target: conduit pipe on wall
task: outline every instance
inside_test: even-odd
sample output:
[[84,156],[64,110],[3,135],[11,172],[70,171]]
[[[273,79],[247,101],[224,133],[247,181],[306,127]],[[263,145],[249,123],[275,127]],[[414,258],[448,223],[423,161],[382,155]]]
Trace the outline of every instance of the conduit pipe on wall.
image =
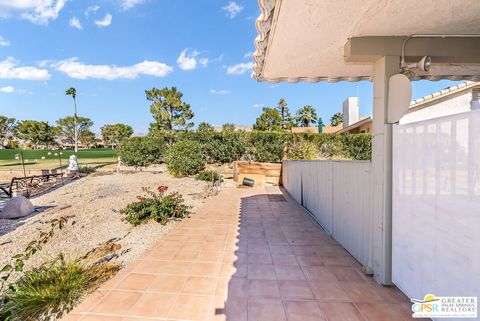
[[[405,39],[402,44],[401,53],[401,61],[400,66],[401,70],[405,72],[409,70],[409,66],[405,60],[405,51],[407,42],[412,39],[417,38],[480,38],[480,34],[412,34]],[[430,63],[431,59],[430,57],[424,56],[419,63],[424,67]],[[428,71],[429,67],[428,65],[427,68],[421,68],[425,70],[423,71]]]

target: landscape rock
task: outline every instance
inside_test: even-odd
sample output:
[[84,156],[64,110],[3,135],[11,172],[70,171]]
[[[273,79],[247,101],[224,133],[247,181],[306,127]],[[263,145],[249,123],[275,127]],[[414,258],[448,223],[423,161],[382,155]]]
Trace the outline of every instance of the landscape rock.
[[23,217],[28,215],[34,211],[34,207],[31,201],[26,198],[27,197],[21,196],[15,196],[8,201],[0,213],[0,219],[14,219]]

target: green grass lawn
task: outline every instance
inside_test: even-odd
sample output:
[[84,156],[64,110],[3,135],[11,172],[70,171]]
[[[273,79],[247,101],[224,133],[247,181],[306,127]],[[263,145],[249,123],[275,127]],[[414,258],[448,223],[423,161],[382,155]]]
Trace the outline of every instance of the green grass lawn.
[[[63,166],[68,165],[68,159],[73,154],[73,150],[33,150],[7,149],[4,150],[0,150],[0,170],[13,170],[22,169],[21,162],[15,156],[21,152],[22,152],[26,170],[27,169],[51,169],[60,167],[59,155]],[[79,150],[77,154],[78,160],[80,165],[95,167],[111,163],[115,163],[117,160],[116,151],[111,149],[91,149],[89,150]]]

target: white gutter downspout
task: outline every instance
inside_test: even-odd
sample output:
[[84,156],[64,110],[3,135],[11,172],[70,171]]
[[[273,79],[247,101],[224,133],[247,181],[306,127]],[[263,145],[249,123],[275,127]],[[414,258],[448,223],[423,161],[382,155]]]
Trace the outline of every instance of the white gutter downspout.
[[478,88],[473,88],[472,91],[472,99],[470,103],[471,107],[471,110],[480,110],[480,89]]

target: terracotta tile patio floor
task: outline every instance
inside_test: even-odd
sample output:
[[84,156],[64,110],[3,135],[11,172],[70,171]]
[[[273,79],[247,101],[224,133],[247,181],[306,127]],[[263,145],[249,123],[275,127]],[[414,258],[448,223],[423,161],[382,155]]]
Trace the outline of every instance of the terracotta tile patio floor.
[[303,209],[287,196],[281,198],[282,191],[277,188],[263,189],[228,189],[211,199],[196,213],[182,222],[148,251],[73,310],[63,321],[144,321],[148,320],[263,321],[334,321],[361,320],[378,321],[411,319],[410,305],[408,300],[397,288],[378,285],[372,278],[362,274],[360,265],[316,224]]

